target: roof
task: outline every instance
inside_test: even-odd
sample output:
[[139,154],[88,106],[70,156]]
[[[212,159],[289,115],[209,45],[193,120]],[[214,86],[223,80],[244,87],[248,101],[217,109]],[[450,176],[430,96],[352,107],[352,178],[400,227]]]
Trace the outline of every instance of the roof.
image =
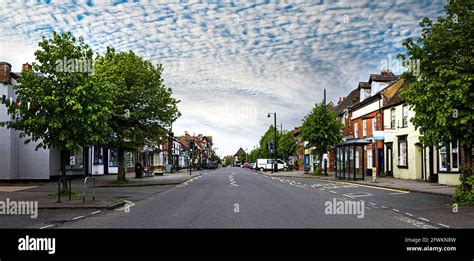
[[405,102],[403,98],[400,95],[400,90],[406,90],[408,87],[406,83],[405,83],[403,79],[401,79],[392,84],[393,88],[388,88],[383,90],[382,95],[384,99],[384,104],[382,108],[385,108],[394,106]]
[[244,154],[246,154],[244,150],[242,148],[238,148],[240,149],[236,152],[237,153],[233,155],[235,156],[238,156]]
[[368,140],[362,139],[349,139],[351,140],[347,140],[341,143],[336,145],[336,146],[340,146],[355,145],[362,145],[371,144],[372,142]]
[[391,83],[386,86],[381,90],[363,101],[355,104],[349,109],[353,110],[358,109],[364,106],[377,100],[382,99],[385,101],[387,98],[391,98],[400,87],[403,83],[398,77],[397,80]]
[[372,83],[372,81],[383,82],[388,82],[395,81],[400,78],[399,77],[390,72],[389,74],[372,74],[370,75],[368,83]]
[[367,82],[359,82],[358,87],[361,88],[366,89],[370,89],[371,87],[369,83]]
[[358,89],[358,88],[350,92],[349,95],[336,106],[335,106],[333,110],[338,114],[342,113],[345,109],[347,109],[355,104],[357,104],[359,101],[360,97],[360,93]]

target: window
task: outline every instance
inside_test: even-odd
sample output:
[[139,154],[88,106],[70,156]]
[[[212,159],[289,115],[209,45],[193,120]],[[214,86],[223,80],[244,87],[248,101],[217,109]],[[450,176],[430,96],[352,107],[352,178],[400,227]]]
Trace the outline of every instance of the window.
[[403,105],[402,116],[402,127],[407,127],[408,125],[408,113],[409,109],[408,105],[404,104],[406,105]]
[[355,153],[355,168],[359,169],[357,168],[359,168],[359,150],[356,150]]
[[367,136],[367,123],[365,119],[363,121],[363,137]]
[[394,108],[392,108],[391,111],[391,123],[390,127],[391,129],[395,129],[396,116],[395,111],[396,113],[396,109]]
[[372,149],[368,149],[370,150],[367,150],[367,168],[372,168],[373,164],[373,158]]
[[376,117],[373,117],[372,122],[372,132],[376,131],[377,129],[377,121]]
[[408,162],[407,143],[407,136],[399,136],[398,139],[398,166],[401,167],[408,167]]
[[109,164],[110,167],[118,167],[118,153],[117,149],[110,149],[110,153]]
[[354,138],[358,138],[358,123],[354,123]]
[[82,148],[78,148],[71,151],[68,151],[66,156],[66,160],[65,169],[68,170],[82,170],[83,168],[83,152]]
[[94,152],[94,159],[93,163],[96,164],[102,164],[103,162],[103,150],[102,148],[98,146],[94,146],[93,148]]
[[439,170],[442,171],[459,171],[459,145],[457,141],[452,143],[451,143],[446,146],[440,147],[438,151],[439,153]]
[[128,152],[125,152],[124,156],[125,166],[129,168],[134,166],[133,159],[133,153],[130,151],[126,151]]

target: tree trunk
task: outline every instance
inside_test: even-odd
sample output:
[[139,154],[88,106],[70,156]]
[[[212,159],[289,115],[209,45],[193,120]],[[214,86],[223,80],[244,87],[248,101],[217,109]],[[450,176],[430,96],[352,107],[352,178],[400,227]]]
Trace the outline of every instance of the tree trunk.
[[[60,152],[60,165],[61,177],[66,177],[66,172],[65,167],[67,150],[63,149],[61,149]],[[68,191],[68,183],[66,179],[62,179],[62,191]]]
[[463,190],[471,193],[472,189],[472,185],[468,184],[467,183],[468,178],[472,175],[472,145],[463,145],[463,148],[465,156],[465,166],[462,167],[463,183],[462,182]]
[[124,157],[124,152],[125,152],[123,148],[118,148],[117,153],[118,151],[118,160],[117,158],[118,164],[118,175],[117,180],[120,181],[125,181],[126,179],[126,175]]
[[87,177],[89,174],[89,153],[88,148],[87,146],[83,146],[83,159],[84,173],[84,177]]

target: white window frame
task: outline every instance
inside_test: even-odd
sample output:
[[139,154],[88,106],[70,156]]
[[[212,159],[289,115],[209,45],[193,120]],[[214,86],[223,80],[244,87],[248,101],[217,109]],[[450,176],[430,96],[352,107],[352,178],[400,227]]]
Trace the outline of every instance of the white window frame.
[[406,127],[408,126],[408,122],[409,108],[407,104],[404,104],[402,107],[402,127]]
[[377,117],[373,117],[372,120],[372,132],[376,131],[377,129]]
[[[454,148],[453,143],[450,143],[446,146],[442,146],[441,143],[438,149],[438,165],[439,171],[450,171],[455,172],[459,171],[460,159],[460,153],[459,142],[457,141],[455,142],[454,143],[456,148]],[[449,165],[449,169],[448,167],[443,167],[442,164],[442,154],[446,154],[447,165]],[[452,167],[454,162],[454,154],[456,154],[457,158],[456,162],[457,166],[456,168]]]
[[367,168],[372,168],[373,166],[373,158],[372,149],[367,149]]
[[391,119],[390,117],[391,122],[390,123],[390,127],[391,129],[395,129],[396,125],[396,108],[392,108],[390,112],[391,114]]
[[354,138],[358,138],[358,123],[356,123],[358,122],[354,123]]
[[[401,167],[408,167],[408,137],[403,137],[401,140],[399,136],[398,141],[398,166]],[[405,154],[403,154],[402,145],[403,143],[405,147]]]
[[366,121],[368,120],[364,119],[363,122],[363,135],[361,136],[366,137],[367,135],[367,123]]

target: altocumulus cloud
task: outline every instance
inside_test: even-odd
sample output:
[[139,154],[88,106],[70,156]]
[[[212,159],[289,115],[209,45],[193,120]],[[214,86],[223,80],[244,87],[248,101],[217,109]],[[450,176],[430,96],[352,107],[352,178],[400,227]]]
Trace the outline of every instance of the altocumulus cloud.
[[358,81],[367,80],[369,74],[379,72],[381,60],[403,51],[401,44],[407,37],[418,37],[421,33],[418,24],[423,15],[432,18],[442,15],[445,1],[400,1],[396,0],[376,1],[346,1],[182,1],[66,1],[5,1],[0,12],[0,28],[3,38],[0,44],[0,60],[11,62],[17,71],[21,64],[32,59],[37,42],[44,36],[51,36],[52,31],[71,31],[76,36],[83,36],[96,52],[103,52],[108,44],[122,51],[132,50],[155,63],[163,63],[165,82],[183,102],[179,105],[183,115],[174,125],[175,134],[187,131],[213,135],[220,155],[234,153],[239,146],[251,149],[272,120],[267,118],[267,112],[277,112],[279,123],[283,123],[283,129],[290,129],[300,124],[304,115],[310,111],[314,103],[321,101],[323,88],[328,89],[328,99],[335,101],[355,87]]

